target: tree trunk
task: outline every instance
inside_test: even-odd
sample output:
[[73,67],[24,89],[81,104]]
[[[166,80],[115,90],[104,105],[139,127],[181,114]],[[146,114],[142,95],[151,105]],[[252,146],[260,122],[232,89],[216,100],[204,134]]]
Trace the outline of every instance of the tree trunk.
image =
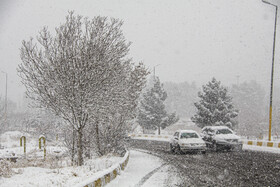
[[78,145],[77,143],[78,149],[78,166],[82,166],[83,164],[83,155],[82,157],[83,153],[83,146],[82,141],[83,133],[81,127],[78,131]]
[[75,130],[73,126],[72,142],[71,158],[71,163],[73,167],[74,163],[75,148],[75,139],[76,135],[75,137]]
[[159,136],[161,132],[160,131],[160,126],[158,126],[158,134]]
[[102,155],[100,146],[99,131],[98,123],[97,121],[95,128],[96,137],[97,151],[99,155]]
[[91,137],[92,136],[88,135],[88,139],[87,152],[87,156],[90,160],[91,158]]

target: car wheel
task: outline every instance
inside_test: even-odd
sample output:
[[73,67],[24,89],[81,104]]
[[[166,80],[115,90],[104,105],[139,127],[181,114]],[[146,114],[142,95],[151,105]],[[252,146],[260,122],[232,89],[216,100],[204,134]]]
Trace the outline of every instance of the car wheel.
[[240,145],[235,146],[234,150],[238,152],[241,151],[242,151],[242,147],[243,145],[242,144]]
[[171,143],[170,145],[170,149],[171,153],[174,153],[174,149]]
[[182,153],[181,149],[179,145],[178,144],[175,150],[177,154],[182,154]]
[[217,144],[214,142],[213,145],[213,151],[217,152],[218,150]]

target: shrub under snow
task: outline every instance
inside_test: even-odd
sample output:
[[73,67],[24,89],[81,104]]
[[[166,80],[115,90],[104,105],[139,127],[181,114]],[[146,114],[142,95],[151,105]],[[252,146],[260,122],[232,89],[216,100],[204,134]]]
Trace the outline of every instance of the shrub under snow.
[[0,177],[11,177],[13,173],[12,169],[11,168],[11,163],[9,161],[5,160],[0,160]]

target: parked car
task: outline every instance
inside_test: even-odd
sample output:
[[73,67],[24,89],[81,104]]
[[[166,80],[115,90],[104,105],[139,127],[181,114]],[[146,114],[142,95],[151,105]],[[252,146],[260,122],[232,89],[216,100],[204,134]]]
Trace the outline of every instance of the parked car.
[[201,137],[196,131],[190,130],[177,130],[171,139],[170,142],[170,148],[171,152],[175,152],[179,153],[184,152],[200,152],[205,153],[206,151],[206,145],[202,138]]
[[207,126],[202,129],[202,131],[201,136],[206,143],[207,147],[213,149],[214,151],[221,150],[242,150],[242,147],[243,145],[240,139],[242,139],[234,133],[231,129],[226,126]]

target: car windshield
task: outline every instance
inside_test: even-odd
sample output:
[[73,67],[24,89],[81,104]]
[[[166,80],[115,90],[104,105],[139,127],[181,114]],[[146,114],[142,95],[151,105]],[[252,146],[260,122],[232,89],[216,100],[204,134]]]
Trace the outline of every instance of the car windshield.
[[216,131],[216,134],[233,134],[231,133],[233,132],[228,129],[220,129]]
[[198,138],[200,137],[196,134],[198,133],[182,133],[181,135],[181,139],[186,138],[186,139],[189,138]]

